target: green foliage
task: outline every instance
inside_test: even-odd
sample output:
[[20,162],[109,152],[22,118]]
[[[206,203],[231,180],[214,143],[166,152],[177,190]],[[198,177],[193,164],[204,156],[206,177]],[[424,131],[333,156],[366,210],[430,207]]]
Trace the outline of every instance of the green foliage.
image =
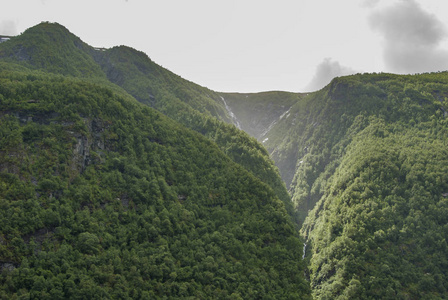
[[39,69],[54,73],[73,76],[84,77],[105,77],[98,65],[94,61],[90,54],[94,52],[93,48],[85,44],[77,37],[69,33],[69,31],[61,25],[53,23],[44,22],[28,29],[21,35],[13,38],[0,47],[0,57],[9,61],[18,62],[23,65],[35,69]]
[[[146,54],[125,46],[115,47],[110,49],[96,50],[84,43],[61,25],[54,23],[41,23],[0,46],[0,58],[13,64],[4,64],[2,70],[20,71],[27,72],[25,67],[80,78],[88,78],[90,83],[94,83],[127,97],[131,95],[140,102],[155,108],[187,127],[199,132],[214,142],[233,160],[244,167],[273,188],[280,198],[288,207],[288,211],[293,214],[290,198],[276,168],[263,147],[242,131],[236,130],[223,122],[232,122],[220,97],[217,93],[188,81],[159,66],[150,60]],[[88,99],[91,95],[78,91],[72,91],[79,98],[71,100],[85,108],[80,113],[84,115],[91,108]],[[71,117],[77,126],[86,126],[76,114],[67,109],[64,116]],[[35,91],[24,99],[32,107],[39,94]],[[31,127],[28,134],[35,137],[37,132]],[[38,73],[28,75],[30,80],[35,80]],[[55,108],[51,106],[44,109],[51,111]],[[58,80],[63,80],[62,75]]]
[[214,92],[206,88],[199,86],[180,77],[154,63],[146,54],[128,47],[122,46],[118,47],[114,47],[103,52],[96,53],[94,57],[98,64],[103,70],[109,80],[117,85],[122,87],[139,101],[160,110],[165,107],[164,98],[168,97],[176,101],[180,101],[179,105],[193,109],[207,116],[213,116],[221,120],[229,121],[229,117],[223,104],[218,100],[219,96]]
[[304,226],[304,231],[311,242],[313,255],[310,266],[311,281],[316,298],[325,298],[327,294],[332,297],[348,292],[353,284],[351,280],[356,275],[356,283],[360,287],[352,298],[364,298],[373,297],[380,298],[409,299],[430,297],[445,298],[448,293],[447,289],[442,282],[446,282],[446,268],[448,253],[445,244],[447,203],[445,194],[448,189],[448,178],[446,136],[434,135],[434,131],[446,128],[446,120],[440,118],[435,124],[431,122],[420,124],[419,128],[397,128],[374,120],[354,139],[335,174],[328,190],[308,219]]
[[291,178],[291,193],[301,220],[305,220],[301,231],[307,242],[306,259],[309,263],[309,276],[314,299],[443,299],[447,297],[446,270],[446,198],[448,194],[446,161],[447,127],[446,114],[447,72],[412,76],[400,76],[388,74],[362,74],[336,79],[321,91],[311,94],[293,106],[288,117],[282,120],[270,131],[267,146],[285,176]]
[[[310,299],[309,283],[315,299],[443,299],[448,297],[447,277],[448,193],[447,144],[448,76],[446,72],[411,76],[384,74],[360,74],[336,79],[321,91],[307,95],[278,92],[245,95],[216,93],[187,81],[155,64],[144,54],[127,47],[117,47],[103,51],[94,50],[58,24],[43,23],[0,45],[0,269],[0,298],[153,298]],[[294,214],[288,195],[268,154],[272,154],[290,191],[307,245],[303,261],[300,238],[290,217]],[[251,134],[258,137],[260,128],[269,129],[263,137],[268,151],[254,139],[233,126],[221,96],[226,98],[245,128],[253,127]],[[303,280],[304,263],[310,282]]]
[[[276,168],[265,149],[254,139],[247,134],[224,122],[231,123],[231,119],[226,110],[220,95],[212,91],[187,81],[155,64],[145,54],[130,48],[122,46],[115,47],[95,56],[110,81],[120,86],[139,101],[156,109],[185,126],[202,134],[217,145],[230,158],[245,168],[272,188],[287,207],[290,214],[294,214],[289,196]],[[287,102],[296,97],[289,94]]]
[[448,91],[446,87],[446,73],[438,73],[415,76],[400,76],[388,74],[362,74],[336,79],[328,86],[320,91],[309,95],[294,105],[286,117],[278,122],[267,134],[268,140],[265,145],[276,163],[298,209],[302,221],[322,196],[328,184],[329,177],[334,173],[353,137],[369,123],[369,116],[376,116],[388,123],[397,123],[414,125],[420,122],[426,122],[433,116],[437,117],[446,113],[444,103]]
[[[8,71],[0,72],[1,124],[2,146],[0,152],[0,232],[0,298],[7,298],[139,298],[270,298],[309,299],[309,286],[303,277],[302,249],[298,234],[282,202],[271,187],[228,157],[216,144],[195,131],[187,129],[153,109],[141,104],[122,90],[101,84],[95,80],[85,80],[25,70],[20,66],[1,63]],[[236,134],[235,140],[228,144],[252,141],[229,126],[224,128]],[[252,150],[250,143],[244,152],[266,156],[264,149]],[[238,147],[227,152],[239,152]]]

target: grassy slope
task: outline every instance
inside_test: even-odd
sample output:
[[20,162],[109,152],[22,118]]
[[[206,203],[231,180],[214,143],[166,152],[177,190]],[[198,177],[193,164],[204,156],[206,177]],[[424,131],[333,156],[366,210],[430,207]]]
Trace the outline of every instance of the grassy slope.
[[247,94],[235,93],[220,93],[236,117],[242,129],[259,140],[259,141],[263,141],[268,131],[281,117],[286,115],[284,114],[304,95],[300,94],[277,91],[271,91],[273,92],[251,93]]

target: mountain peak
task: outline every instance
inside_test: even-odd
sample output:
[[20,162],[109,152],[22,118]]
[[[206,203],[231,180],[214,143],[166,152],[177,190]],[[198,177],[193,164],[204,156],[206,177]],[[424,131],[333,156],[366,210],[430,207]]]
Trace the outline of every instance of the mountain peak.
[[25,33],[29,32],[38,31],[43,31],[47,33],[56,32],[64,32],[68,34],[72,33],[64,26],[56,22],[52,22],[44,21],[36,25],[25,30]]
[[73,42],[79,48],[87,46],[81,39],[72,33],[65,27],[59,23],[45,22],[41,22],[41,23],[29,28],[21,35],[22,39],[28,39],[30,38],[36,41],[44,42],[49,43],[54,43],[58,44],[62,46],[64,43],[68,43]]
[[92,54],[94,49],[88,45],[62,25],[58,23],[43,22],[28,29],[22,34],[0,45],[0,58],[6,58],[10,61],[31,67],[34,69],[39,69],[59,74],[83,77],[105,77],[100,68],[94,61]]

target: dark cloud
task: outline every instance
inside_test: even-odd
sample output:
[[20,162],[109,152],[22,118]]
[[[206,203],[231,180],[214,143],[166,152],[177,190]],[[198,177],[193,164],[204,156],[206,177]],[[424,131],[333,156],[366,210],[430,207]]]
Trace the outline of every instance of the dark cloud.
[[350,68],[342,66],[338,61],[334,61],[330,58],[325,58],[316,68],[316,72],[309,84],[305,88],[306,91],[315,91],[320,89],[327,85],[335,77],[347,75],[357,73]]
[[444,70],[448,69],[448,50],[439,47],[441,41],[447,37],[447,31],[443,24],[433,15],[423,10],[419,4],[413,0],[402,0],[395,4],[386,8],[375,11],[370,17],[369,22],[372,28],[380,33],[384,39],[384,58],[387,69],[393,72],[404,73],[414,73]]
[[17,29],[16,23],[14,21],[10,20],[4,20],[0,22],[0,34],[5,35],[14,36],[18,34]]

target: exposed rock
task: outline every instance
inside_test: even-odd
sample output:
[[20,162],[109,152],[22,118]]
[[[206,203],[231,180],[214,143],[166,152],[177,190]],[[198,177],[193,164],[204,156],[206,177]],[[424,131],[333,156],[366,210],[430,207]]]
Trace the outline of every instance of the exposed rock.
[[[86,167],[94,161],[94,157],[91,156],[91,151],[100,150],[107,150],[104,142],[103,135],[104,131],[108,128],[105,123],[98,119],[91,120],[84,117],[84,121],[87,126],[88,130],[88,136],[74,132],[69,132],[76,138],[76,143],[73,150],[73,160],[72,169],[76,169],[80,172],[84,171]],[[104,155],[104,151],[98,151],[97,153],[99,156]]]
[[49,125],[53,120],[58,118],[61,114],[54,112],[44,112],[34,113],[36,112],[31,113],[27,111],[21,111],[17,112],[14,112],[13,115],[15,115],[19,120],[21,124],[24,124],[29,122],[33,122],[44,125]]
[[0,263],[0,273],[4,271],[5,270],[10,272],[13,271],[16,267],[16,265],[10,262],[3,262],[5,263]]
[[30,242],[31,238],[34,238],[34,241],[39,245],[41,245],[42,244],[44,240],[50,238],[53,234],[55,229],[41,228],[30,234],[25,235],[23,238],[24,242],[28,244]]
[[130,200],[128,195],[127,194],[123,194],[121,195],[119,200],[120,200],[122,205],[127,208],[129,207],[129,200]]

